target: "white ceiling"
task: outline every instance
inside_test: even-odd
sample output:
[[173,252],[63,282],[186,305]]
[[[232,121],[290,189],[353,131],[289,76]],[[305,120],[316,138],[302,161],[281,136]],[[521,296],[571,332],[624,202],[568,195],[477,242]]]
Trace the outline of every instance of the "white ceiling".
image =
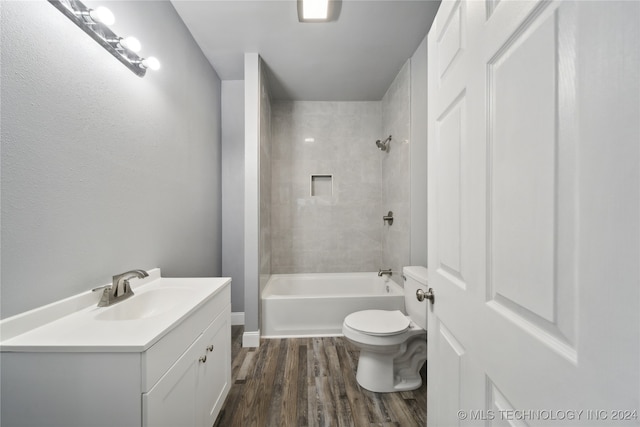
[[204,53],[222,80],[243,80],[244,52],[259,52],[267,67],[272,96],[276,99],[350,101],[380,100],[404,63],[413,53],[428,31],[439,5],[439,0],[344,0],[340,3],[338,20],[327,23],[298,23],[296,0],[201,0],[197,1],[171,0],[174,6]]

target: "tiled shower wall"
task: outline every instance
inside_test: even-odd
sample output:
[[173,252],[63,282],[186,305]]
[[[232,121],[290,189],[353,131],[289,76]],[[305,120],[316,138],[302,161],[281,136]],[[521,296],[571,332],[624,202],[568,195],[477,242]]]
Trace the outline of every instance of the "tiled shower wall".
[[410,158],[411,119],[410,102],[410,61],[407,61],[387,91],[382,101],[382,130],[384,136],[392,135],[392,139],[389,149],[382,158],[382,211],[393,211],[394,221],[392,226],[384,225],[382,236],[382,263],[385,268],[393,268],[395,282],[402,283],[400,274],[402,267],[410,263]]
[[[271,188],[271,228],[272,234],[271,269],[273,274],[286,273],[347,272],[376,271],[380,268],[393,268],[395,281],[401,284],[401,270],[410,260],[410,63],[407,61],[380,102],[273,102],[271,112],[272,173]],[[331,176],[330,194],[312,195],[312,175]],[[385,153],[377,149],[375,141],[390,135],[392,139],[389,150]],[[390,210],[395,214],[393,226],[383,225],[382,217]]]
[[272,252],[271,239],[272,234],[271,225],[271,158],[272,154],[271,113],[271,102],[266,78],[264,74],[263,68],[261,68],[260,91],[261,96],[260,105],[260,174],[260,265],[259,270],[261,287],[267,281],[271,272],[271,250]]
[[[299,273],[376,271],[380,266],[382,252],[381,167],[381,152],[375,147],[375,140],[382,137],[381,102],[273,102],[272,107],[272,195],[271,206],[272,252],[272,273]],[[311,195],[311,178],[314,174],[331,176],[332,188],[328,185],[329,194]]]

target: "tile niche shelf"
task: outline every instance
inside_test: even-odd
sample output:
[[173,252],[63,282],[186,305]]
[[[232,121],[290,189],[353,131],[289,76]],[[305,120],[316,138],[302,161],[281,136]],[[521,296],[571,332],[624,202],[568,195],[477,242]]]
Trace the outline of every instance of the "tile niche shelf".
[[331,197],[333,194],[333,175],[329,174],[312,174],[310,180],[310,194],[312,197],[319,196]]

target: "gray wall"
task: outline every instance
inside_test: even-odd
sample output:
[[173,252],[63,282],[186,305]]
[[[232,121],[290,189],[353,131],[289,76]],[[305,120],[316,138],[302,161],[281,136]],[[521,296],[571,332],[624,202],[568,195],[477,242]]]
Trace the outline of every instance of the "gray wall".
[[245,124],[245,148],[244,237],[244,268],[245,286],[244,290],[245,304],[245,331],[243,339],[243,347],[259,346],[247,338],[249,332],[259,344],[259,269],[260,265],[259,252],[259,233],[260,217],[259,204],[260,172],[259,155],[260,151],[259,140],[260,98],[260,59],[258,53],[245,53],[244,69],[245,87]]
[[222,276],[232,277],[231,294],[232,312],[244,312],[244,81],[222,81],[222,248]]
[[118,22],[112,27],[119,35],[135,34],[143,44],[142,54],[158,56],[163,68],[139,79],[47,1],[35,2],[3,2],[1,10],[2,44],[1,94],[2,190],[2,260],[2,318],[46,304],[111,281],[111,275],[131,269],[161,267],[165,276],[213,276],[221,274],[220,81],[168,1],[109,2]]
[[[379,269],[381,253],[381,225],[380,162],[383,154],[375,147],[375,140],[381,137],[381,117],[380,102],[278,102],[273,105],[272,210],[273,248],[272,267],[274,273],[292,273],[372,271]],[[311,174],[333,175],[333,195],[310,195]]]
[[401,274],[402,267],[410,263],[411,204],[410,197],[410,169],[411,143],[411,122],[410,61],[407,61],[402,68],[387,91],[382,101],[382,133],[384,137],[392,134],[392,140],[382,158],[382,191],[383,199],[380,216],[389,211],[393,211],[394,217],[393,225],[384,225],[382,239],[382,263],[385,268],[391,268],[394,272],[392,277],[397,283],[402,283]]
[[411,186],[410,195],[411,203],[410,265],[416,265],[427,266],[427,38],[425,38],[415,52],[411,59],[411,137],[410,176]]

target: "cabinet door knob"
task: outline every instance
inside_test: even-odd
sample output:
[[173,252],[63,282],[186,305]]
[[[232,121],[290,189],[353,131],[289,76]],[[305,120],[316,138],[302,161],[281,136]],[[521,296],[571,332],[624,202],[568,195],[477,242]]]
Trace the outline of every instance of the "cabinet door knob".
[[214,348],[214,346],[213,345],[209,345],[206,349],[207,351],[212,352]]
[[207,357],[206,355],[205,355],[201,357],[200,356],[199,361],[202,363],[206,363]]

